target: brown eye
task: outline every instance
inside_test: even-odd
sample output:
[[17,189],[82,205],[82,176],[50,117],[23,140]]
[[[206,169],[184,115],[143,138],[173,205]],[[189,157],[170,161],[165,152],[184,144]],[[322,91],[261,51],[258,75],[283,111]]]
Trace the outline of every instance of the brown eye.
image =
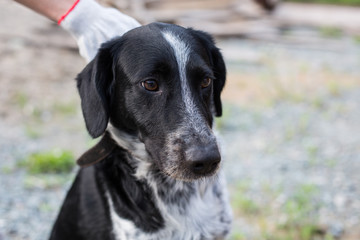
[[158,89],[158,84],[156,80],[150,79],[151,80],[146,80],[142,82],[141,81],[142,88],[143,86],[146,90],[151,91],[157,91]]
[[206,88],[207,87],[211,84],[212,80],[211,78],[204,78],[201,83],[201,88]]

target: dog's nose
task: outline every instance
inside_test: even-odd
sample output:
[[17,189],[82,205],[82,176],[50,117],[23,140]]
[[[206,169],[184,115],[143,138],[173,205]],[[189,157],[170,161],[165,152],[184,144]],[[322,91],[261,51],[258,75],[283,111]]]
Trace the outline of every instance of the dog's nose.
[[193,147],[190,151],[189,150],[187,155],[190,159],[189,164],[189,170],[193,172],[194,174],[199,175],[204,175],[202,176],[210,175],[215,172],[221,160],[221,157],[217,146],[215,145],[210,145],[212,146],[198,147]]

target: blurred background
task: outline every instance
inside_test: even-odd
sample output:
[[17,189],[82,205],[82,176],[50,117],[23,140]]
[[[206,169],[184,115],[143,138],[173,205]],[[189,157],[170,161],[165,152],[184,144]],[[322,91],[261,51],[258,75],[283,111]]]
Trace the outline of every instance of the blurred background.
[[[360,240],[360,29],[360,0],[299,0],[295,1],[247,0],[183,0],[106,0],[103,4],[115,7],[145,23],[160,21],[174,23],[210,32],[214,35],[227,63],[228,71],[227,83],[223,95],[224,115],[215,121],[223,147],[224,163],[234,214],[233,230],[229,239],[236,240]],[[85,129],[74,78],[87,63],[79,56],[75,41],[57,25],[10,0],[0,1],[0,240],[39,240],[46,239],[68,188],[77,170],[75,159],[96,142],[89,137]]]

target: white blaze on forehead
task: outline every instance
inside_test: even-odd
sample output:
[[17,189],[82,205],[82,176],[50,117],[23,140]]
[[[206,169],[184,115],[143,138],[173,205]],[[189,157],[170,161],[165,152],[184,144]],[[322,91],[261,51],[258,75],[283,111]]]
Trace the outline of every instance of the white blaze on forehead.
[[191,120],[190,119],[191,127],[201,132],[204,119],[200,115],[197,107],[193,100],[190,89],[189,84],[187,80],[186,68],[189,58],[191,48],[182,40],[180,36],[173,33],[169,31],[167,31],[162,33],[162,34],[173,50],[177,62],[181,84],[181,92],[182,96],[185,106],[186,111]]

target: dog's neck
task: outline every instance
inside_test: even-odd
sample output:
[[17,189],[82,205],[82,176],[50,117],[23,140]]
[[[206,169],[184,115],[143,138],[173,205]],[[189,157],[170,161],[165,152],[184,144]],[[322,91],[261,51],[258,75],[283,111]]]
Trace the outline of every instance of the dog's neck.
[[130,164],[135,168],[135,173],[134,175],[137,179],[146,178],[151,171],[149,170],[154,167],[149,155],[145,148],[145,144],[142,142],[135,136],[129,134],[116,128],[111,124],[109,124],[107,130],[110,134],[111,138],[122,148],[125,150],[132,156]]
[[111,138],[121,147],[129,152],[134,157],[147,162],[149,160],[149,156],[145,148],[145,145],[136,137],[127,133],[116,128],[111,124],[109,124],[107,130],[110,134]]

